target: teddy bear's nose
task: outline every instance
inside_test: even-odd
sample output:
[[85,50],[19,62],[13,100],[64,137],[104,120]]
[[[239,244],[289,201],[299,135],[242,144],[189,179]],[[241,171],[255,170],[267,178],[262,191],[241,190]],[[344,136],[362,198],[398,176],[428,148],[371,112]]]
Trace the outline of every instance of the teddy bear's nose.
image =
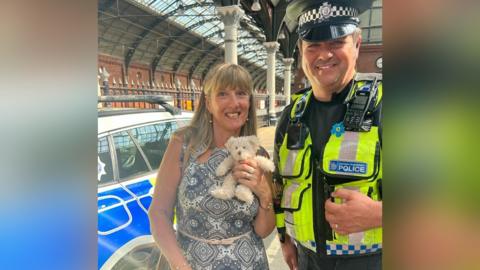
[[241,151],[238,151],[238,155],[240,156],[241,155]]

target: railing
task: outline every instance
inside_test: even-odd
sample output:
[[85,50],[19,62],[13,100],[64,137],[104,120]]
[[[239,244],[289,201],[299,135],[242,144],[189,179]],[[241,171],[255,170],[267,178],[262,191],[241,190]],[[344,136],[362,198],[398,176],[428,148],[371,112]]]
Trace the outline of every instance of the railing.
[[[118,86],[100,86],[101,95],[167,95],[173,97],[173,103],[172,105],[183,110],[194,111],[201,94],[200,90],[185,89],[149,88],[134,88]],[[255,93],[255,105],[260,115],[267,112],[269,108],[269,95]],[[103,107],[122,107],[145,108],[153,108],[155,105],[143,102],[111,102],[107,104],[103,104]],[[283,108],[286,104],[285,96],[281,95],[275,95],[275,104],[276,112],[278,108]]]

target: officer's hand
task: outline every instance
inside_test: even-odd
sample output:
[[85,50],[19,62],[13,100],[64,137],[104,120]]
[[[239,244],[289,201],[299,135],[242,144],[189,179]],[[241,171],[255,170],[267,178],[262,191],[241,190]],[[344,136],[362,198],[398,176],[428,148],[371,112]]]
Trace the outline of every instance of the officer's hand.
[[285,242],[281,244],[283,256],[285,261],[289,267],[290,270],[294,270],[298,269],[297,252],[296,247],[291,239],[288,235],[286,235]]
[[325,215],[326,219],[330,224],[333,230],[342,235],[364,231],[373,228],[382,226],[382,202],[373,201],[371,198],[357,191],[345,189],[339,189],[332,193],[332,197],[343,199],[343,204],[338,204],[327,200],[325,204]]
[[262,170],[257,164],[256,160],[252,159],[244,160],[235,165],[232,171],[232,173],[237,182],[246,186],[258,197],[261,204],[266,205],[272,201],[272,192],[269,184],[264,176],[264,172]]

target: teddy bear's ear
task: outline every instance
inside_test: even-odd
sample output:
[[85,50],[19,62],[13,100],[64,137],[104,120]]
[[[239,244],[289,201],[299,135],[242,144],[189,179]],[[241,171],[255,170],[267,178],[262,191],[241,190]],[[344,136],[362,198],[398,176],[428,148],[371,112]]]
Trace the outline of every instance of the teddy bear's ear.
[[252,146],[254,149],[258,149],[258,148],[260,144],[258,137],[254,135],[250,135],[252,136],[248,136],[248,141]]

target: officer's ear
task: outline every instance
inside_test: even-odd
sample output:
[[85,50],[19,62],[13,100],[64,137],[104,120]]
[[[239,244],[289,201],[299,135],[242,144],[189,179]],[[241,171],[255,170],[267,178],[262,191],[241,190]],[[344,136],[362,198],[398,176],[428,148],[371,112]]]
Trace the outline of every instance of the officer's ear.
[[356,34],[356,42],[355,40],[356,44],[356,48],[359,49],[362,41],[362,37],[360,33]]

